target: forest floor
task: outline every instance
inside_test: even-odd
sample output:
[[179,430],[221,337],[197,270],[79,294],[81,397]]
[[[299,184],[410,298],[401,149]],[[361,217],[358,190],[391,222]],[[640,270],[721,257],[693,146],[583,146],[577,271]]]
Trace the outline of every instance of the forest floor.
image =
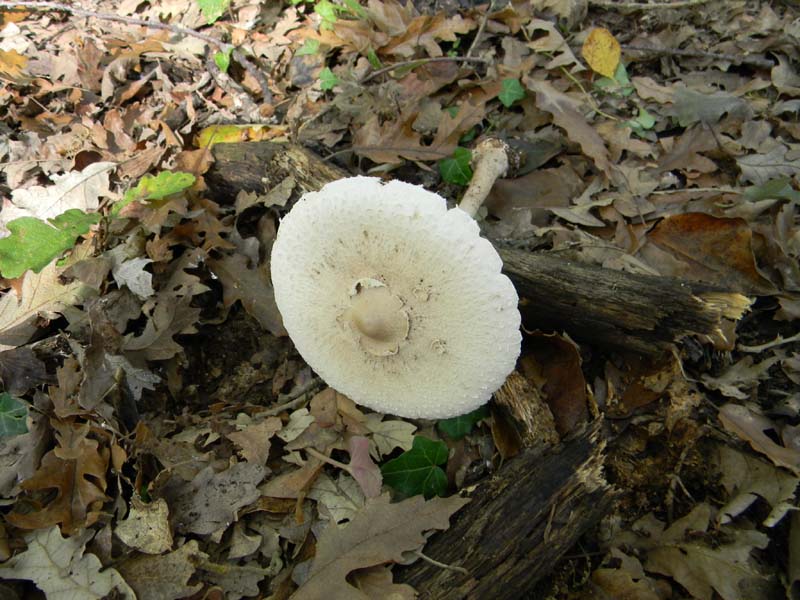
[[295,180],[221,199],[206,179],[216,144],[256,141],[299,144],[346,172],[416,183],[457,203],[471,177],[471,149],[484,136],[502,137],[525,159],[513,177],[497,181],[479,218],[485,236],[518,247],[622,271],[699,282],[745,295],[753,301],[745,316],[706,339],[689,336],[661,355],[645,357],[581,340],[580,332],[525,330],[518,371],[548,404],[559,436],[567,438],[598,419],[606,442],[604,476],[618,495],[613,507],[528,595],[532,598],[724,599],[800,597],[800,515],[795,497],[800,471],[800,10],[796,1],[689,1],[539,0],[475,5],[465,1],[329,0],[101,0],[74,3],[0,2],[0,390],[0,597],[5,598],[252,598],[414,598],[411,586],[393,580],[392,565],[424,549],[426,534],[457,518],[468,492],[498,471],[519,449],[493,404],[459,419],[424,421],[374,413],[325,386],[294,350],[272,298],[269,257],[280,219],[300,194]]

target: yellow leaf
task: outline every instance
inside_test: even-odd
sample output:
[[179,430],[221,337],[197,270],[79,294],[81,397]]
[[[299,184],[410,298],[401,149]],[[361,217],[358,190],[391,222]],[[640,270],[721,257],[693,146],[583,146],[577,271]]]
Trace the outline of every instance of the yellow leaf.
[[197,148],[209,148],[218,143],[235,143],[239,142],[272,140],[281,141],[288,131],[287,126],[271,125],[248,125],[212,125],[201,130],[196,137],[195,143]]
[[23,72],[23,70],[27,63],[28,58],[13,50],[9,51],[0,50],[0,78],[6,79],[15,82],[19,82],[27,79]]
[[613,78],[620,61],[621,53],[620,45],[611,32],[604,28],[597,28],[592,30],[586,39],[582,48],[582,55],[592,69],[596,72],[606,77]]

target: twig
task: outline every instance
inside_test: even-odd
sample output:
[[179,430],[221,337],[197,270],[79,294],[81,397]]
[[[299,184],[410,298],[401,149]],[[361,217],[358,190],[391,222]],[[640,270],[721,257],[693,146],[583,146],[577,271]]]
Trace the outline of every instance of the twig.
[[758,345],[738,345],[736,349],[743,352],[752,353],[759,353],[772,348],[786,344],[800,341],[800,333],[799,333],[784,339],[780,334],[774,340]]
[[577,85],[589,102],[592,108],[595,112],[608,119],[619,123],[621,119],[605,112],[601,109],[598,103],[584,87],[578,79],[563,66],[559,67],[567,78]]
[[87,10],[54,2],[26,0],[8,1],[0,0],[0,8],[11,10],[28,10],[61,12],[76,16],[145,27],[151,29],[168,31],[175,34],[189,36],[202,40],[223,52],[230,52],[234,59],[260,84],[264,103],[272,104],[272,97],[263,74],[248,61],[234,45],[222,41],[214,37],[184,26],[165,23],[161,22]]
[[630,2],[620,2],[612,0],[589,0],[589,5],[605,8],[624,10],[643,10],[666,9],[676,9],[697,6],[707,3],[712,0],[680,0],[673,2],[662,3],[658,2],[654,3]]
[[278,399],[278,403],[266,411],[259,412],[259,416],[272,416],[277,415],[285,410],[293,408],[298,405],[303,403],[306,399],[306,394],[314,390],[322,384],[322,379],[315,378],[297,390]]
[[747,64],[764,68],[772,68],[775,64],[768,59],[762,58],[710,52],[705,51],[662,48],[643,46],[622,45],[622,49],[627,52],[633,52],[652,53],[658,55],[665,55],[692,58],[708,58],[716,60],[727,61],[737,64]]
[[462,573],[466,575],[470,575],[470,572],[466,569],[462,567],[450,565],[437,561],[424,554],[419,550],[412,552],[419,558],[433,565],[443,569],[456,571]]
[[466,54],[466,57],[470,57],[481,39],[487,23],[490,14],[494,9],[494,0],[492,0],[483,15],[478,29],[471,45]]
[[444,62],[459,62],[485,64],[491,62],[485,59],[466,56],[462,57],[456,57],[444,56],[442,57],[437,57],[405,61],[393,64],[374,71],[363,78],[358,82],[363,84],[379,76],[399,68],[409,67],[417,65],[423,66],[429,63]]

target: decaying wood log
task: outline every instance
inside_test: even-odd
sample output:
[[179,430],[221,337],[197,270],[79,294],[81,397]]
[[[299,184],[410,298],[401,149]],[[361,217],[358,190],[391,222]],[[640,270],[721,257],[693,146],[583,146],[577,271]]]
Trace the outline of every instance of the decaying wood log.
[[[737,320],[749,305],[749,300],[743,295],[670,278],[631,274],[579,263],[550,255],[503,248],[498,248],[508,274],[525,300],[523,314],[525,326],[566,331],[576,340],[593,342],[647,354],[659,353],[687,334],[712,338],[721,336],[723,318]],[[212,195],[216,200],[232,202],[239,190],[264,193],[288,177],[294,179],[297,194],[318,189],[328,182],[349,175],[342,170],[325,162],[312,153],[296,145],[267,142],[216,144],[212,151],[216,161],[206,177]]]
[[424,550],[425,555],[445,564],[467,570],[445,569],[421,560],[407,567],[394,568],[396,579],[414,586],[425,600],[519,600],[538,581],[550,572],[558,560],[588,528],[609,511],[615,494],[602,475],[604,445],[598,420],[574,438],[553,449],[530,448],[512,459],[471,494],[472,501],[452,518],[450,529],[431,538]]

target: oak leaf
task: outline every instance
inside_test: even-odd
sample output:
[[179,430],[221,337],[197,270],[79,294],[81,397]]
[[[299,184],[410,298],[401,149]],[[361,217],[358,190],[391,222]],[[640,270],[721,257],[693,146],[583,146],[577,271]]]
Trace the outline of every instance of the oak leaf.
[[39,469],[28,479],[21,483],[22,489],[34,493],[56,489],[57,496],[43,508],[29,513],[11,512],[6,519],[15,526],[24,529],[37,529],[60,523],[65,533],[71,533],[96,521],[99,516],[99,509],[103,502],[108,499],[105,493],[109,453],[108,449],[99,447],[98,441],[85,437],[88,428],[74,429],[66,425],[59,433],[59,446],[44,456]]
[[434,529],[448,529],[451,515],[468,503],[468,499],[456,497],[436,498],[426,501],[419,495],[395,504],[389,504],[389,498],[385,495],[368,501],[365,507],[344,528],[332,524],[324,530],[317,543],[317,552],[306,580],[300,588],[291,596],[291,600],[310,600],[320,598],[331,600],[362,600],[370,598],[365,593],[357,590],[345,579],[352,571],[392,562],[403,561],[403,553],[421,548],[426,540],[424,532]]
[[0,567],[0,573],[4,579],[27,579],[33,581],[39,589],[43,591],[49,600],[89,600],[105,598],[113,591],[118,591],[116,596],[135,600],[136,596],[117,570],[113,568],[103,569],[100,560],[93,554],[83,552],[91,534],[66,538],[62,538],[58,528],[54,526],[48,529],[41,529],[25,536],[28,547],[25,551],[14,556]]

